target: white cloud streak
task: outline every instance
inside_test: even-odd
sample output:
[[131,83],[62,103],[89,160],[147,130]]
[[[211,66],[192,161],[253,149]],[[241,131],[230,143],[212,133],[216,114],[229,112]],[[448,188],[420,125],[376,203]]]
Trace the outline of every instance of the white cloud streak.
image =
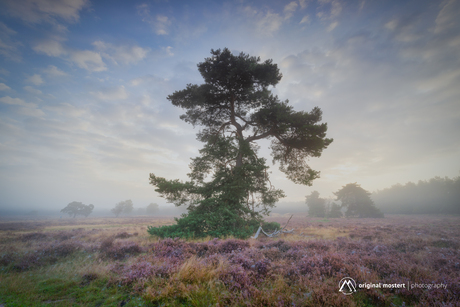
[[159,14],[152,16],[150,12],[150,8],[148,4],[143,4],[136,7],[139,15],[142,17],[142,21],[143,21],[149,24],[157,35],[168,35],[169,33],[169,29],[172,23],[172,22],[168,16],[163,15]]
[[0,90],[3,91],[7,90],[11,90],[11,88],[5,84],[4,83],[0,83]]
[[59,69],[55,66],[53,65],[49,65],[44,71],[45,73],[51,76],[60,77],[67,76],[68,74],[63,71]]
[[29,76],[25,79],[25,81],[33,84],[38,86],[39,85],[43,84],[44,82],[41,76],[42,75],[37,74],[33,74],[35,75]]
[[49,0],[4,0],[4,4],[10,14],[23,20],[30,23],[39,23],[41,22],[56,23],[56,19],[61,19],[67,22],[77,22],[79,19],[79,13],[89,2],[86,0],[63,0],[59,1]]
[[134,45],[135,46],[121,45],[115,46],[115,45],[101,41],[96,41],[92,43],[96,48],[99,51],[103,54],[103,56],[111,60],[116,64],[119,62],[125,65],[136,64],[146,58],[147,54],[150,52],[150,48],[144,48]]

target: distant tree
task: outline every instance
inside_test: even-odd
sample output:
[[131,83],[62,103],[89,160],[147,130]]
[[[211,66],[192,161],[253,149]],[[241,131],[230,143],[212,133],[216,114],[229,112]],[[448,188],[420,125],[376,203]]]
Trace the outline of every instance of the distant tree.
[[139,215],[145,215],[146,213],[146,208],[137,208],[136,212],[138,216]]
[[121,213],[127,214],[131,213],[133,209],[133,204],[131,200],[125,200],[127,201],[122,201],[116,204],[114,208],[110,210],[112,211],[111,212],[115,214],[117,218]]
[[94,205],[91,204],[86,206],[85,207],[81,212],[80,214],[85,215],[83,216],[88,217],[92,212],[94,208]]
[[330,218],[339,218],[343,216],[343,214],[341,210],[341,206],[340,206],[334,202],[330,205],[330,207],[327,213],[327,217]]
[[158,204],[154,203],[150,203],[146,208],[146,213],[149,215],[153,215],[157,213],[158,213],[159,209],[159,208]]
[[370,217],[377,218],[383,217],[383,213],[377,208],[376,208],[374,203],[370,197],[371,193],[368,192],[362,188],[356,183],[350,183],[343,187],[338,191],[334,193],[337,197],[337,200],[341,201],[342,204],[341,207],[345,207],[347,209],[345,213],[346,217],[352,217],[356,216],[362,218]]
[[61,210],[61,212],[66,213],[75,218],[77,214],[78,215],[84,215],[85,217],[89,216],[92,212],[94,208],[94,205],[90,204],[91,205],[84,205],[83,203],[74,201],[74,202],[69,203],[66,207]]
[[326,213],[326,200],[322,198],[319,197],[319,192],[315,191],[314,191],[308,196],[306,196],[306,202],[309,208],[308,214],[312,217],[325,217]]

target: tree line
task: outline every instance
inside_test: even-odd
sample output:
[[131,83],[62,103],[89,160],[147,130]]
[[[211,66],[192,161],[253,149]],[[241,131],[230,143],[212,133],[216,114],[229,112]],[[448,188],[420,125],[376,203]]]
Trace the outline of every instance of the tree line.
[[425,181],[420,180],[418,183],[409,182],[403,185],[397,184],[385,189],[376,192],[372,194],[373,200],[378,204],[382,211],[386,213],[403,214],[460,214],[460,176],[452,178],[444,177],[435,177]]
[[[94,205],[90,204],[91,205],[86,205],[80,202],[73,201],[60,211],[61,212],[67,214],[74,219],[77,215],[81,215],[87,217],[93,212]],[[111,209],[111,211],[117,218],[121,214],[131,214],[134,208],[132,200],[126,200],[120,202],[116,204],[114,208]],[[138,213],[141,214],[153,215],[159,213],[159,208],[158,204],[154,203],[150,203],[146,208],[138,208]]]

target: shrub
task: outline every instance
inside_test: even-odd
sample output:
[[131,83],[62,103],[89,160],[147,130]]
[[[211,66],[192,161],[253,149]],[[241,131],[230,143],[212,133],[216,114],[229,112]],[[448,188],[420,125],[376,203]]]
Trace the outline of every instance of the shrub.
[[128,232],[122,232],[117,234],[116,233],[115,238],[118,238],[123,239],[131,237],[133,235],[126,233]]
[[31,233],[23,234],[21,237],[21,241],[25,242],[32,241],[38,241],[46,239],[48,237],[46,234],[39,232],[35,232]]
[[247,241],[231,239],[229,239],[222,242],[219,247],[219,252],[222,253],[230,253],[234,251],[241,251],[249,247],[249,243]]
[[116,260],[120,260],[131,256],[136,255],[142,252],[142,248],[138,244],[134,242],[117,242],[113,243],[108,240],[105,242],[106,244],[103,249],[101,244],[102,257],[111,259]]

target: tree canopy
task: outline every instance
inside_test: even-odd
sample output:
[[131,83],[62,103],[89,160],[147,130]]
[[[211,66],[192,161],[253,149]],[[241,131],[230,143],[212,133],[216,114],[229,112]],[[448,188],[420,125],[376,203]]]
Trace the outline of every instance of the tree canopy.
[[127,214],[131,213],[133,209],[133,204],[131,200],[125,200],[127,201],[122,201],[116,204],[114,208],[110,210],[112,211],[111,212],[115,214],[117,218],[121,213]]
[[308,211],[308,215],[312,217],[325,217],[326,215],[326,200],[322,198],[319,197],[319,192],[315,191],[313,191],[310,195],[306,196],[306,202],[308,206],[309,210]]
[[346,217],[357,217],[364,218],[371,217],[376,218],[383,217],[383,213],[377,208],[376,208],[374,203],[370,197],[371,193],[365,190],[359,185],[356,183],[351,183],[344,186],[338,191],[334,193],[337,197],[337,200],[340,200],[342,204],[341,207],[345,207],[347,209],[345,213]]
[[146,214],[151,215],[157,214],[159,212],[159,208],[158,204],[154,203],[150,203],[146,208]]
[[322,112],[317,106],[310,112],[293,110],[288,101],[281,101],[269,91],[269,86],[274,86],[283,78],[277,66],[270,60],[261,62],[260,58],[241,53],[237,57],[226,48],[222,50],[211,50],[211,56],[198,64],[198,69],[204,80],[204,84],[198,85],[188,84],[185,89],[175,92],[167,97],[173,105],[187,110],[180,118],[194,126],[201,126],[197,139],[205,144],[200,151],[200,156],[192,159],[190,166],[189,181],[169,180],[150,173],[150,183],[155,186],[160,195],[177,206],[186,205],[189,213],[177,220],[178,224],[161,228],[149,228],[149,233],[164,236],[220,236],[232,234],[238,237],[247,237],[252,231],[252,225],[257,226],[262,220],[262,215],[267,213],[280,198],[285,196],[282,190],[274,188],[270,181],[266,159],[258,156],[258,140],[267,139],[271,140],[272,163],[279,163],[280,169],[289,179],[298,184],[311,185],[313,180],[319,177],[319,172],[311,169],[307,163],[308,157],[319,157],[323,151],[333,140],[326,138],[327,123],[319,123],[322,119]]
[[84,205],[83,203],[74,201],[70,203],[67,206],[61,210],[61,212],[66,213],[75,218],[77,214],[78,215],[82,215],[86,217],[90,215],[94,209],[94,205],[90,204],[91,205]]

